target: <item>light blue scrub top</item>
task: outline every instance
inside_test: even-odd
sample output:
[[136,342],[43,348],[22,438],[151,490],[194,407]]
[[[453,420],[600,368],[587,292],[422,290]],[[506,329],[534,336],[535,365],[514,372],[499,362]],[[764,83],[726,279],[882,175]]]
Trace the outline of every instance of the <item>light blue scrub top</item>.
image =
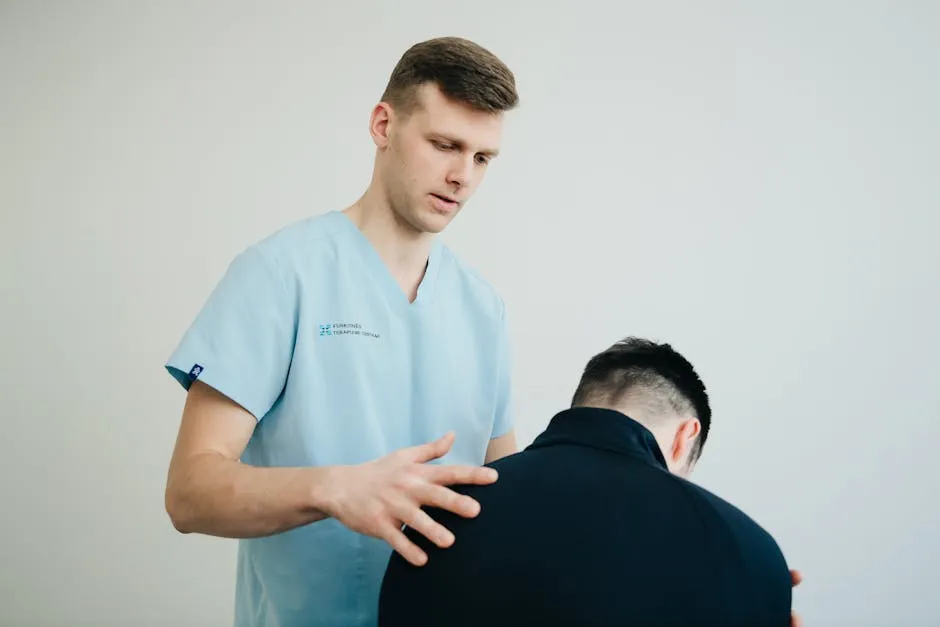
[[[169,372],[186,390],[196,378],[228,396],[260,420],[241,461],[255,466],[318,466],[367,462],[401,448],[429,442],[452,430],[457,434],[452,450],[437,463],[482,464],[489,440],[511,430],[510,359],[504,303],[491,286],[436,240],[416,300],[411,304],[369,241],[345,214],[335,211],[293,223],[237,255],[165,365]],[[236,627],[352,626],[375,626],[379,589],[391,548],[383,541],[353,533],[332,518],[273,536],[239,541],[235,618]]]

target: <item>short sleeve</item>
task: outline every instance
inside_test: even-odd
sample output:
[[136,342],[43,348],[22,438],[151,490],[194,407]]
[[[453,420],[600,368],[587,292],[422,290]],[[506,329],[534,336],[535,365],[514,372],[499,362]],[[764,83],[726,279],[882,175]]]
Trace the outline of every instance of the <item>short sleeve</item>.
[[495,418],[491,438],[499,437],[509,432],[514,427],[514,408],[512,388],[512,359],[509,326],[504,304],[499,325],[497,351],[497,366]]
[[239,254],[231,263],[165,365],[169,373],[187,390],[197,379],[214,388],[240,405],[260,420],[273,405],[283,390],[292,357],[296,324],[296,303],[283,278],[257,248],[251,247]]

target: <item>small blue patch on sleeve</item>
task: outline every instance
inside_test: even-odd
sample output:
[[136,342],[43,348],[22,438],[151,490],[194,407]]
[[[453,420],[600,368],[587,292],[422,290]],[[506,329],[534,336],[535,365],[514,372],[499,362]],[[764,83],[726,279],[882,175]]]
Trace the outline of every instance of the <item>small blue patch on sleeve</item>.
[[195,381],[199,376],[203,370],[202,366],[198,364],[194,364],[192,368],[189,373],[190,380]]

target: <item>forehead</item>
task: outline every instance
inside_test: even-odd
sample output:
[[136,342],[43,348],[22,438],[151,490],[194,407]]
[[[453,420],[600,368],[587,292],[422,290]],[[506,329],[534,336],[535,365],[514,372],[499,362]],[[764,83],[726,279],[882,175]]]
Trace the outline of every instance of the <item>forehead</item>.
[[428,136],[434,136],[460,144],[469,150],[496,154],[499,149],[502,135],[503,117],[502,113],[490,113],[477,110],[465,104],[448,98],[435,86],[427,85],[420,88],[417,100],[418,104],[409,118],[409,125],[422,134]]

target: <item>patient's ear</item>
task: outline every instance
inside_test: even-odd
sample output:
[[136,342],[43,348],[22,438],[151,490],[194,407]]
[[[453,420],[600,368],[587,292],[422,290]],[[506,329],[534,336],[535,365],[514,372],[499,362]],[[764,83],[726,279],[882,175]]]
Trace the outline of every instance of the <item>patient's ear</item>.
[[671,461],[680,466],[686,462],[690,454],[694,444],[700,432],[701,426],[698,418],[690,418],[681,422],[676,431],[670,451]]

